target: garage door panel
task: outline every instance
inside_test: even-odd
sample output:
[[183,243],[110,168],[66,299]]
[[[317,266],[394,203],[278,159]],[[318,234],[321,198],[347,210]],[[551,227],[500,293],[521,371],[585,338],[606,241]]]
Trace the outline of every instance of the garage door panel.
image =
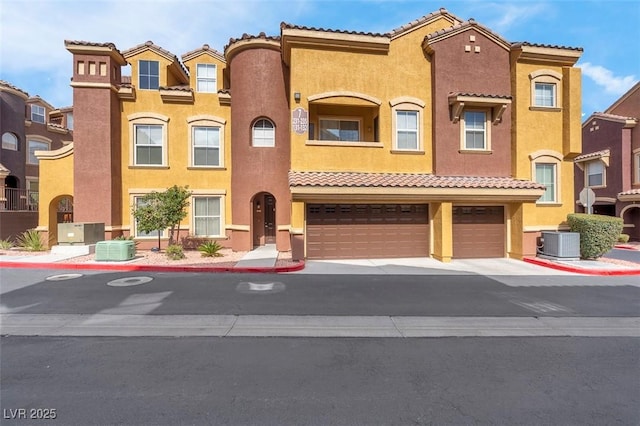
[[307,258],[368,258],[429,256],[429,226],[427,205],[338,205],[307,205]]
[[453,213],[453,258],[480,258],[505,257],[505,240],[504,207],[500,206],[455,206]]

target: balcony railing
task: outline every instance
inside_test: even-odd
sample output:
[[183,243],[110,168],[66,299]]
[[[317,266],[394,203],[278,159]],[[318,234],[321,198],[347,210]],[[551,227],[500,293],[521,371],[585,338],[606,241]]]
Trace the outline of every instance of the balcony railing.
[[4,188],[4,192],[0,188],[0,211],[37,211],[38,209],[39,192],[24,189],[8,188]]

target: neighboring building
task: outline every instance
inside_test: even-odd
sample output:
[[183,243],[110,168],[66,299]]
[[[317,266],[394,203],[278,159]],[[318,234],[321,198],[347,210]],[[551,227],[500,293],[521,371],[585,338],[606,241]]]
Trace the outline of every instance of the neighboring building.
[[[640,241],[640,127],[638,123],[640,119],[640,83],[639,82],[605,111],[592,114],[582,125],[583,154],[575,158],[575,189],[576,197],[584,187],[589,187],[594,191],[596,198],[592,209],[593,213],[621,217],[624,222],[624,233],[629,234],[632,240]],[[577,212],[585,212],[584,206],[578,202]]]
[[0,151],[0,181],[4,184],[0,196],[0,239],[12,238],[30,228],[35,228],[38,224],[39,172],[39,161],[34,152],[60,149],[65,144],[72,143],[72,131],[68,126],[69,120],[72,120],[72,108],[56,109],[38,96],[30,97],[28,93],[4,81],[0,81],[0,133],[2,137],[2,145]]
[[[196,238],[213,238],[236,250],[249,250],[258,245],[275,243],[279,251],[292,250],[294,258],[386,257],[432,256],[442,261],[470,257],[515,257],[534,254],[539,231],[564,229],[567,214],[574,211],[573,160],[581,151],[580,134],[581,74],[575,64],[583,50],[576,48],[509,42],[473,20],[463,21],[442,9],[385,34],[329,30],[282,24],[279,36],[258,35],[232,39],[221,54],[206,45],[182,56],[182,60],[151,42],[120,52],[112,43],[65,42],[73,57],[74,70],[75,144],[40,157],[46,178],[40,186],[47,204],[52,207],[61,196],[73,196],[76,222],[104,222],[106,238],[133,234],[143,247],[154,246],[157,236],[137,231],[130,210],[146,192],[187,184],[194,195],[181,233]],[[42,208],[39,229],[55,242],[56,218]],[[120,76],[124,65],[131,64],[131,77]]]

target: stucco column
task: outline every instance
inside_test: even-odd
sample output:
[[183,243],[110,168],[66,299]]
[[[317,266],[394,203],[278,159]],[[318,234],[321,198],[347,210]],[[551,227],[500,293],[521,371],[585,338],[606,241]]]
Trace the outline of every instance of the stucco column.
[[440,203],[431,203],[430,207],[433,237],[433,257],[442,262],[450,262],[452,258],[453,241],[452,240],[452,225],[453,211],[451,202],[442,202]]
[[524,219],[524,209],[522,203],[512,203],[507,206],[508,235],[507,248],[507,253],[509,258],[522,259],[525,250]]
[[300,260],[305,258],[305,246],[304,242],[305,240],[304,229],[305,207],[305,203],[301,201],[292,201],[291,206],[291,228],[290,232],[292,257],[293,260]]

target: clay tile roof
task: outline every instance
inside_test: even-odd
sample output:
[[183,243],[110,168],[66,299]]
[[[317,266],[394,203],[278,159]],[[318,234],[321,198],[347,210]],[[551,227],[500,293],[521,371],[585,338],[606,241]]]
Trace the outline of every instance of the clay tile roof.
[[190,86],[188,85],[179,85],[175,86],[160,86],[158,90],[175,91],[191,92],[192,90]]
[[513,43],[513,47],[522,46],[538,47],[545,48],[562,49],[579,51],[582,52],[584,48],[578,47],[573,47],[556,45],[542,44],[526,42],[517,42]]
[[65,127],[59,124],[50,122],[46,124],[50,127],[51,127],[64,130],[68,130]]
[[123,57],[128,58],[137,54],[142,51],[148,49],[154,51],[167,59],[176,63],[184,74],[184,76],[188,78],[189,74],[188,71],[176,55],[171,52],[167,50],[162,48],[151,41],[146,42],[138,45],[123,52],[122,53]]
[[219,92],[217,93],[222,94],[229,94],[229,95],[231,94],[231,90],[229,89],[221,89],[217,91]]
[[224,60],[224,55],[220,52],[215,49],[211,48],[208,44],[204,44],[203,46],[197,49],[188,52],[182,55],[182,60],[185,61],[189,60],[203,53],[207,53],[212,54],[212,56],[218,57],[222,60]]
[[282,22],[280,26],[281,30],[284,29],[297,29],[313,31],[326,32],[341,34],[360,35],[380,37],[388,37],[392,34],[388,33],[381,33],[365,32],[344,30],[330,29],[303,26],[286,23]]
[[485,94],[472,93],[458,92],[451,92],[450,91],[449,96],[464,96],[480,98],[501,99],[513,99],[511,95],[507,95]]
[[393,29],[389,34],[393,37],[407,31],[424,23],[437,16],[448,15],[454,18],[456,18],[448,12],[446,8],[440,8],[438,11],[430,13],[397,28]]
[[108,42],[103,43],[97,42],[93,42],[74,40],[65,40],[65,44],[66,46],[70,45],[81,46],[102,47],[107,47],[113,49],[118,50],[113,42]]
[[606,150],[602,150],[594,152],[582,154],[578,156],[574,159],[574,162],[588,159],[605,157],[610,155],[610,150],[608,149],[604,149]]
[[289,171],[289,184],[293,187],[307,186],[316,187],[392,187],[415,188],[473,188],[496,189],[545,189],[544,185],[530,181],[503,177],[455,176],[438,176],[431,174],[407,173],[375,173],[353,172],[319,172]]
[[618,196],[633,195],[640,195],[640,188],[635,188],[637,189],[633,189],[622,192],[619,193]]
[[257,36],[255,35],[250,35],[245,33],[238,39],[234,38],[230,38],[228,44],[224,47],[225,53],[229,46],[235,43],[240,41],[253,40],[264,40],[280,42],[280,36],[267,36],[264,32],[260,32]]
[[29,97],[29,94],[25,91],[13,85],[6,81],[2,80],[0,80],[0,86],[3,86],[9,89],[11,89],[19,92],[23,94],[27,97]]
[[637,120],[637,118],[633,117],[627,117],[613,114],[598,112],[597,112],[592,115],[592,117],[596,117],[600,118],[618,120],[616,121],[627,120]]

